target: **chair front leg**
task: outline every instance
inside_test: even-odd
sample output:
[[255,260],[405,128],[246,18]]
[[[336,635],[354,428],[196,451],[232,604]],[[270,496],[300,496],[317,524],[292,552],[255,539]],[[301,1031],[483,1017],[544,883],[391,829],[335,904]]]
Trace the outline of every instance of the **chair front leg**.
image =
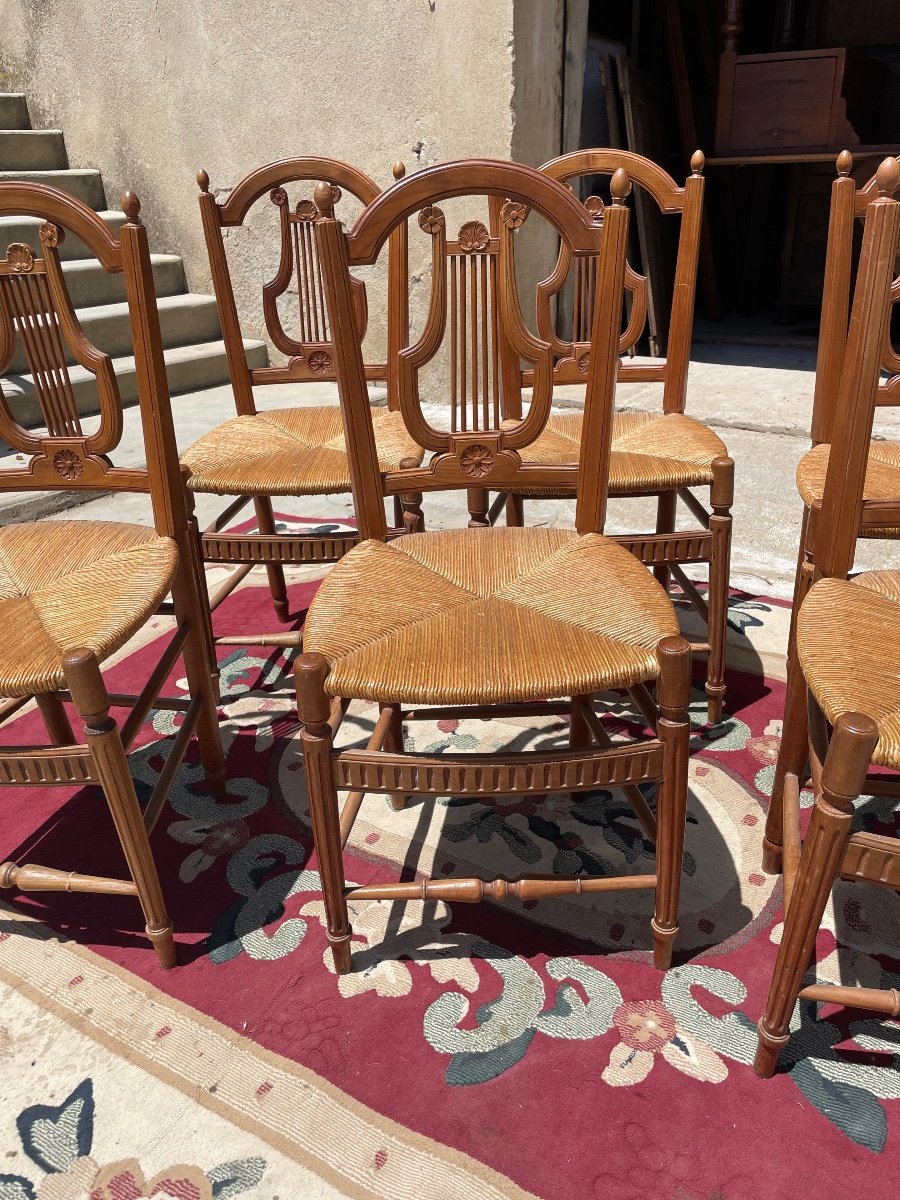
[[712,514],[710,518],[710,530],[712,545],[709,566],[708,612],[708,633],[709,651],[705,689],[708,699],[708,722],[715,725],[721,720],[725,689],[724,669],[726,651],[732,529],[732,516],[734,463],[730,458],[722,457],[713,462],[714,481],[711,490]]
[[835,877],[839,875],[852,825],[853,802],[865,787],[865,778],[878,737],[877,727],[869,717],[855,713],[842,715],[837,721],[823,768],[821,793],[816,799],[799,862],[765,1012],[758,1025],[759,1042],[754,1064],[756,1074],[765,1079],[773,1074],[781,1050],[787,1041],[790,1018],[815,946],[816,938]]
[[488,513],[490,505],[489,493],[486,489],[478,488],[468,488],[467,493],[467,505],[470,518],[468,524],[469,528],[476,528],[489,527]]
[[[281,563],[266,563],[266,570],[275,613],[278,620],[287,623],[290,619],[289,609],[284,571]],[[270,535],[276,533],[272,502],[269,496],[254,497],[253,501],[259,533]]]
[[116,723],[109,715],[109,699],[96,656],[91,651],[83,649],[69,652],[64,658],[64,671],[77,713],[84,722],[86,738],[144,914],[147,935],[155,949],[160,965],[167,969],[176,966],[176,951],[173,932],[126,755]]
[[321,654],[310,653],[299,655],[295,661],[295,678],[299,716],[302,726],[300,734],[313,832],[322,886],[328,938],[337,974],[348,974],[351,970],[351,930],[346,899],[337,792],[332,773],[332,733],[329,725],[330,701],[325,689],[329,663]]
[[798,788],[802,788],[803,777],[809,756],[807,690],[801,667],[795,656],[787,662],[787,686],[782,731],[768,811],[762,850],[762,868],[768,875],[780,874],[782,870],[785,778],[789,775],[797,777]]
[[674,941],[678,931],[678,914],[687,806],[690,725],[688,713],[691,691],[691,647],[685,638],[669,637],[660,642],[657,651],[660,668],[658,688],[658,736],[663,745],[663,772],[657,791],[656,891],[654,916],[651,923],[655,966],[663,971],[670,967]]

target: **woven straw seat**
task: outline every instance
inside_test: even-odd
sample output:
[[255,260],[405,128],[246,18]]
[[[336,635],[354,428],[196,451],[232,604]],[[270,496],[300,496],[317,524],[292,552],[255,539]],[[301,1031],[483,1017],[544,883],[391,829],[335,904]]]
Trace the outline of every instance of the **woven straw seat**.
[[[891,501],[900,496],[900,441],[878,441],[870,442],[864,490],[864,501]],[[818,505],[822,500],[829,459],[830,445],[822,443],[807,452],[799,462],[796,475],[797,487],[806,506]],[[866,536],[900,538],[900,528],[866,530]]]
[[[350,492],[350,481],[340,409],[336,406],[276,410],[239,416],[210,431],[191,446],[181,458],[191,471],[189,486],[193,491],[226,495],[308,495]],[[410,437],[398,412],[373,408],[373,422],[381,471],[396,470],[406,457],[421,461],[422,451]]]
[[900,770],[900,571],[874,571],[861,574],[851,581],[826,577],[815,584],[805,598],[797,618],[797,649],[807,684],[831,724],[843,713],[863,711],[877,722],[880,736],[872,761],[884,766]]
[[0,622],[15,635],[0,639],[0,694],[7,697],[34,695],[67,687],[61,664],[66,652],[82,647],[94,652],[100,661],[123,645],[155,610],[168,591],[179,559],[175,542],[146,527],[119,523],[59,520],[0,528]]
[[[326,687],[334,695],[402,703],[486,704],[585,694],[657,678],[656,646],[662,638],[679,633],[670,599],[635,557],[603,536],[556,529],[507,527],[481,530],[452,530],[407,536],[389,543],[365,541],[343,558],[325,578],[309,611],[304,638],[305,650],[324,654],[332,665]],[[365,597],[365,619],[360,619],[360,597]]]
[[[610,468],[609,495],[626,496],[711,484],[713,480],[712,461],[728,454],[725,444],[704,424],[678,413],[660,415],[640,412],[617,412],[614,417],[612,450]],[[580,411],[553,415],[539,438],[522,452],[523,459],[548,465],[577,462],[582,433],[583,415]],[[529,494],[543,494],[542,490],[529,490]]]

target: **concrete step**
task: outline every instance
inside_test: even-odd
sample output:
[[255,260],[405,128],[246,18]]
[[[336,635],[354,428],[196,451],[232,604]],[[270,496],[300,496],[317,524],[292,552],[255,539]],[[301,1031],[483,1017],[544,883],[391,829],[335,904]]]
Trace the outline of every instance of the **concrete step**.
[[[63,263],[63,269],[73,306],[78,309],[118,303],[125,300],[125,283],[124,274],[106,272],[97,259],[81,259]],[[186,291],[186,284],[182,259],[178,255],[162,254],[151,254],[154,281],[157,297],[173,296]]]
[[66,170],[39,170],[17,171],[0,170],[0,182],[12,181],[41,183],[61,190],[79,199],[95,210],[105,209],[105,199],[101,173],[95,169],[68,169]]
[[[217,386],[229,382],[229,375],[224,342],[217,340],[198,344],[178,346],[164,351],[170,391],[174,394]],[[27,428],[41,427],[43,420],[31,378],[27,375],[8,375],[2,380],[3,393],[16,420]],[[98,411],[95,377],[83,367],[75,366],[69,372],[77,405],[81,414],[87,416]],[[123,405],[133,404],[137,398],[135,365],[133,356],[128,355],[113,360]],[[250,368],[265,366],[267,362],[267,348],[263,341],[245,340],[244,346]]]
[[0,93],[0,129],[30,129],[30,121],[25,93]]
[[60,170],[69,168],[63,133],[59,130],[32,130],[28,129],[0,130],[0,171]]
[[[42,254],[42,249],[39,234],[43,221],[39,218],[21,216],[1,216],[0,221],[0,255],[4,254],[8,244],[19,242],[29,245],[38,257]],[[82,240],[68,231],[59,250],[61,261],[89,258],[93,258],[93,253]],[[126,218],[124,212],[117,210],[102,210],[97,213],[113,234],[117,235]]]
[[[221,336],[215,297],[187,293],[159,298],[158,305],[163,346],[169,348],[215,341]],[[117,303],[108,303],[77,310],[77,316],[86,337],[95,346],[115,359],[131,354],[133,346],[128,305],[124,301]],[[29,369],[23,346],[19,343],[6,373],[13,376],[26,374]],[[70,348],[65,346],[67,361],[73,365],[76,360]]]

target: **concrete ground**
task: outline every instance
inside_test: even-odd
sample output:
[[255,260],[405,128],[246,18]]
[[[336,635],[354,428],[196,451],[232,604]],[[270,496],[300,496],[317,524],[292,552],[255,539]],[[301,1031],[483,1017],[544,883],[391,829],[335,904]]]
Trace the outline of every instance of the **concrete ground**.
[[[717,428],[736,464],[736,497],[734,509],[733,585],[754,592],[781,597],[790,597],[798,544],[801,509],[793,481],[797,462],[807,448],[814,373],[814,351],[803,347],[774,347],[697,344],[690,372],[687,412]],[[185,449],[201,434],[235,414],[229,386],[222,386],[177,397],[172,401],[179,447]],[[60,505],[72,501],[69,493],[16,494],[0,496],[0,523],[59,515]],[[69,510],[65,515],[81,519],[147,520],[148,506],[144,496],[98,497]],[[259,408],[336,403],[336,389],[326,383],[257,388]],[[279,499],[277,509],[290,514],[340,518],[353,514],[349,495]],[[645,530],[653,528],[654,502],[618,499],[610,504],[609,532]],[[466,515],[459,496],[432,493],[424,500],[427,526],[437,528],[463,523]],[[571,524],[575,505],[557,501],[529,501],[525,507],[528,523]],[[657,384],[620,385],[617,401],[620,407],[660,411],[660,389]],[[857,566],[900,568],[900,546],[896,543],[870,542],[861,544]],[[125,432],[116,463],[123,465],[141,462],[142,449],[137,409],[126,410]],[[881,409],[875,435],[900,437],[900,413]],[[219,497],[198,497],[197,508],[201,525],[210,522],[224,504]],[[577,404],[577,394],[558,397],[563,407]],[[373,400],[383,399],[383,392],[373,391]]]

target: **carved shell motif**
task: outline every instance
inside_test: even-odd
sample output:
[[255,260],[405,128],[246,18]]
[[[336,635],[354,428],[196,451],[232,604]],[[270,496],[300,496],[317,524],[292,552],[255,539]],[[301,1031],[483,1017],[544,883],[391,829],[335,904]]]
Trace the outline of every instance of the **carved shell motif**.
[[486,250],[490,243],[490,235],[484,224],[479,221],[469,221],[460,228],[457,239],[461,251],[465,253],[472,253]]
[[32,270],[35,260],[34,255],[30,247],[24,243],[11,243],[8,248],[6,254],[6,261],[11,271],[15,273],[26,273]]
[[528,215],[528,209],[526,205],[517,201],[507,201],[503,206],[500,213],[501,219],[508,228],[515,229],[522,226]]
[[588,374],[590,363],[590,353],[586,351],[580,355],[577,361],[577,366],[580,373],[586,376]]
[[433,206],[427,206],[419,212],[418,220],[419,226],[427,233],[433,235],[445,227],[445,219],[443,211],[439,207]]
[[328,371],[332,365],[332,358],[327,352],[319,350],[312,352],[309,356],[307,364],[311,372],[317,375],[321,375]]
[[483,444],[474,444],[467,447],[463,452],[460,458],[460,467],[467,474],[473,478],[480,478],[489,473],[493,465],[494,457],[489,447]]
[[298,202],[295,210],[297,218],[303,222],[309,222],[315,220],[318,211],[314,201],[305,199]]
[[591,217],[594,225],[602,225],[605,209],[605,204],[601,197],[594,195],[590,195],[584,202],[584,206]]
[[58,450],[53,459],[53,466],[59,475],[68,480],[72,480],[81,476],[84,468],[83,460],[78,454],[71,450]]

